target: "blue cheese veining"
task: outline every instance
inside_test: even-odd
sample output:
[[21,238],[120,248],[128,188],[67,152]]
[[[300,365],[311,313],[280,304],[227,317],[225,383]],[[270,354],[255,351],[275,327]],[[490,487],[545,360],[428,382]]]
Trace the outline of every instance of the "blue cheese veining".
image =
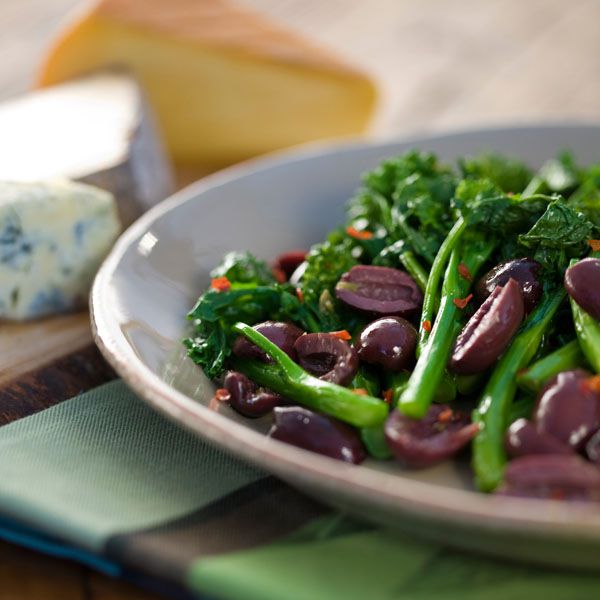
[[0,318],[29,319],[69,310],[85,304],[92,280],[102,260],[110,249],[120,229],[115,200],[110,193],[88,185],[66,181],[35,183],[0,182]]

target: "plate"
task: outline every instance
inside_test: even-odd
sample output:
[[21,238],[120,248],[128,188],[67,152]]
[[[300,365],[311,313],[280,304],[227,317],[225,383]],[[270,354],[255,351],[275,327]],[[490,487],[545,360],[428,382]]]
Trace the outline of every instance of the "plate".
[[432,151],[447,160],[488,149],[520,156],[535,168],[561,149],[571,149],[583,164],[600,158],[600,126],[566,125],[470,131],[384,143],[366,143],[332,147],[312,146],[236,166],[201,180],[152,209],[123,233],[99,272],[91,294],[92,323],[97,344],[105,357],[130,387],[149,404],[193,432],[241,458],[276,475],[322,501],[374,521],[446,543],[515,559],[558,565],[595,568],[600,567],[600,507],[592,505],[488,496],[474,491],[466,465],[452,462],[422,471],[404,470],[392,462],[368,461],[359,466],[345,464],[265,437],[268,421],[243,419],[226,407],[217,412],[208,406],[214,388],[198,367],[187,358],[181,342],[187,331],[186,314],[210,280],[208,274],[226,251],[248,249],[261,258],[272,258],[286,249],[306,247],[322,239],[331,228],[343,221],[344,204],[359,184],[361,173],[388,157],[414,147]]

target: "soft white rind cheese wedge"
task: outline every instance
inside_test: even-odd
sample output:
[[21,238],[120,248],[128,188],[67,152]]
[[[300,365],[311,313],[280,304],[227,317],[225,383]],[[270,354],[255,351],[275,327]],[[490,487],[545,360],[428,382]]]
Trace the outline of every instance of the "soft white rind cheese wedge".
[[101,262],[110,249],[120,229],[114,197],[109,193],[88,185],[66,181],[40,183],[0,182],[0,318],[17,319],[30,319],[68,310],[84,305],[94,276]]

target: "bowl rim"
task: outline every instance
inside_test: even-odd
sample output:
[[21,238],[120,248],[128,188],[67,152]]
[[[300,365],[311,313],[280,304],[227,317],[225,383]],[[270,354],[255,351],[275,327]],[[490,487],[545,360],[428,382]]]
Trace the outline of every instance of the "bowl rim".
[[413,135],[406,138],[328,143],[311,143],[245,161],[207,176],[187,186],[148,211],[122,233],[97,274],[90,295],[90,314],[94,339],[103,356],[130,388],[154,408],[187,429],[245,461],[298,485],[305,485],[338,495],[369,497],[369,502],[383,509],[389,508],[436,522],[451,522],[475,528],[544,536],[595,541],[600,540],[600,511],[592,504],[492,496],[473,491],[447,487],[344,463],[267,437],[208,408],[167,384],[138,357],[115,322],[111,322],[110,289],[112,279],[128,249],[158,220],[187,202],[198,202],[204,192],[258,172],[267,171],[283,163],[315,160],[324,154],[357,152],[367,148],[392,149],[399,144],[418,144],[482,133],[492,135],[502,132],[534,132],[546,129],[596,129],[600,137],[600,123],[562,122],[487,128],[460,129],[431,135]]

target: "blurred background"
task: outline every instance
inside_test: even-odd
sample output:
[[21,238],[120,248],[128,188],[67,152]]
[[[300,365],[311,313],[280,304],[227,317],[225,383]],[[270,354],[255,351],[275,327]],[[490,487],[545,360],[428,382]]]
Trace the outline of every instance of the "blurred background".
[[[586,0],[486,0],[422,0],[418,2],[402,0],[238,0],[236,4],[264,13],[371,75],[380,91],[377,106],[369,127],[369,134],[393,136],[416,130],[447,128],[504,122],[577,119],[596,119],[600,114],[600,38],[596,32],[600,17],[600,2]],[[2,0],[0,4],[0,100],[13,97],[31,88],[46,49],[77,0]]]

